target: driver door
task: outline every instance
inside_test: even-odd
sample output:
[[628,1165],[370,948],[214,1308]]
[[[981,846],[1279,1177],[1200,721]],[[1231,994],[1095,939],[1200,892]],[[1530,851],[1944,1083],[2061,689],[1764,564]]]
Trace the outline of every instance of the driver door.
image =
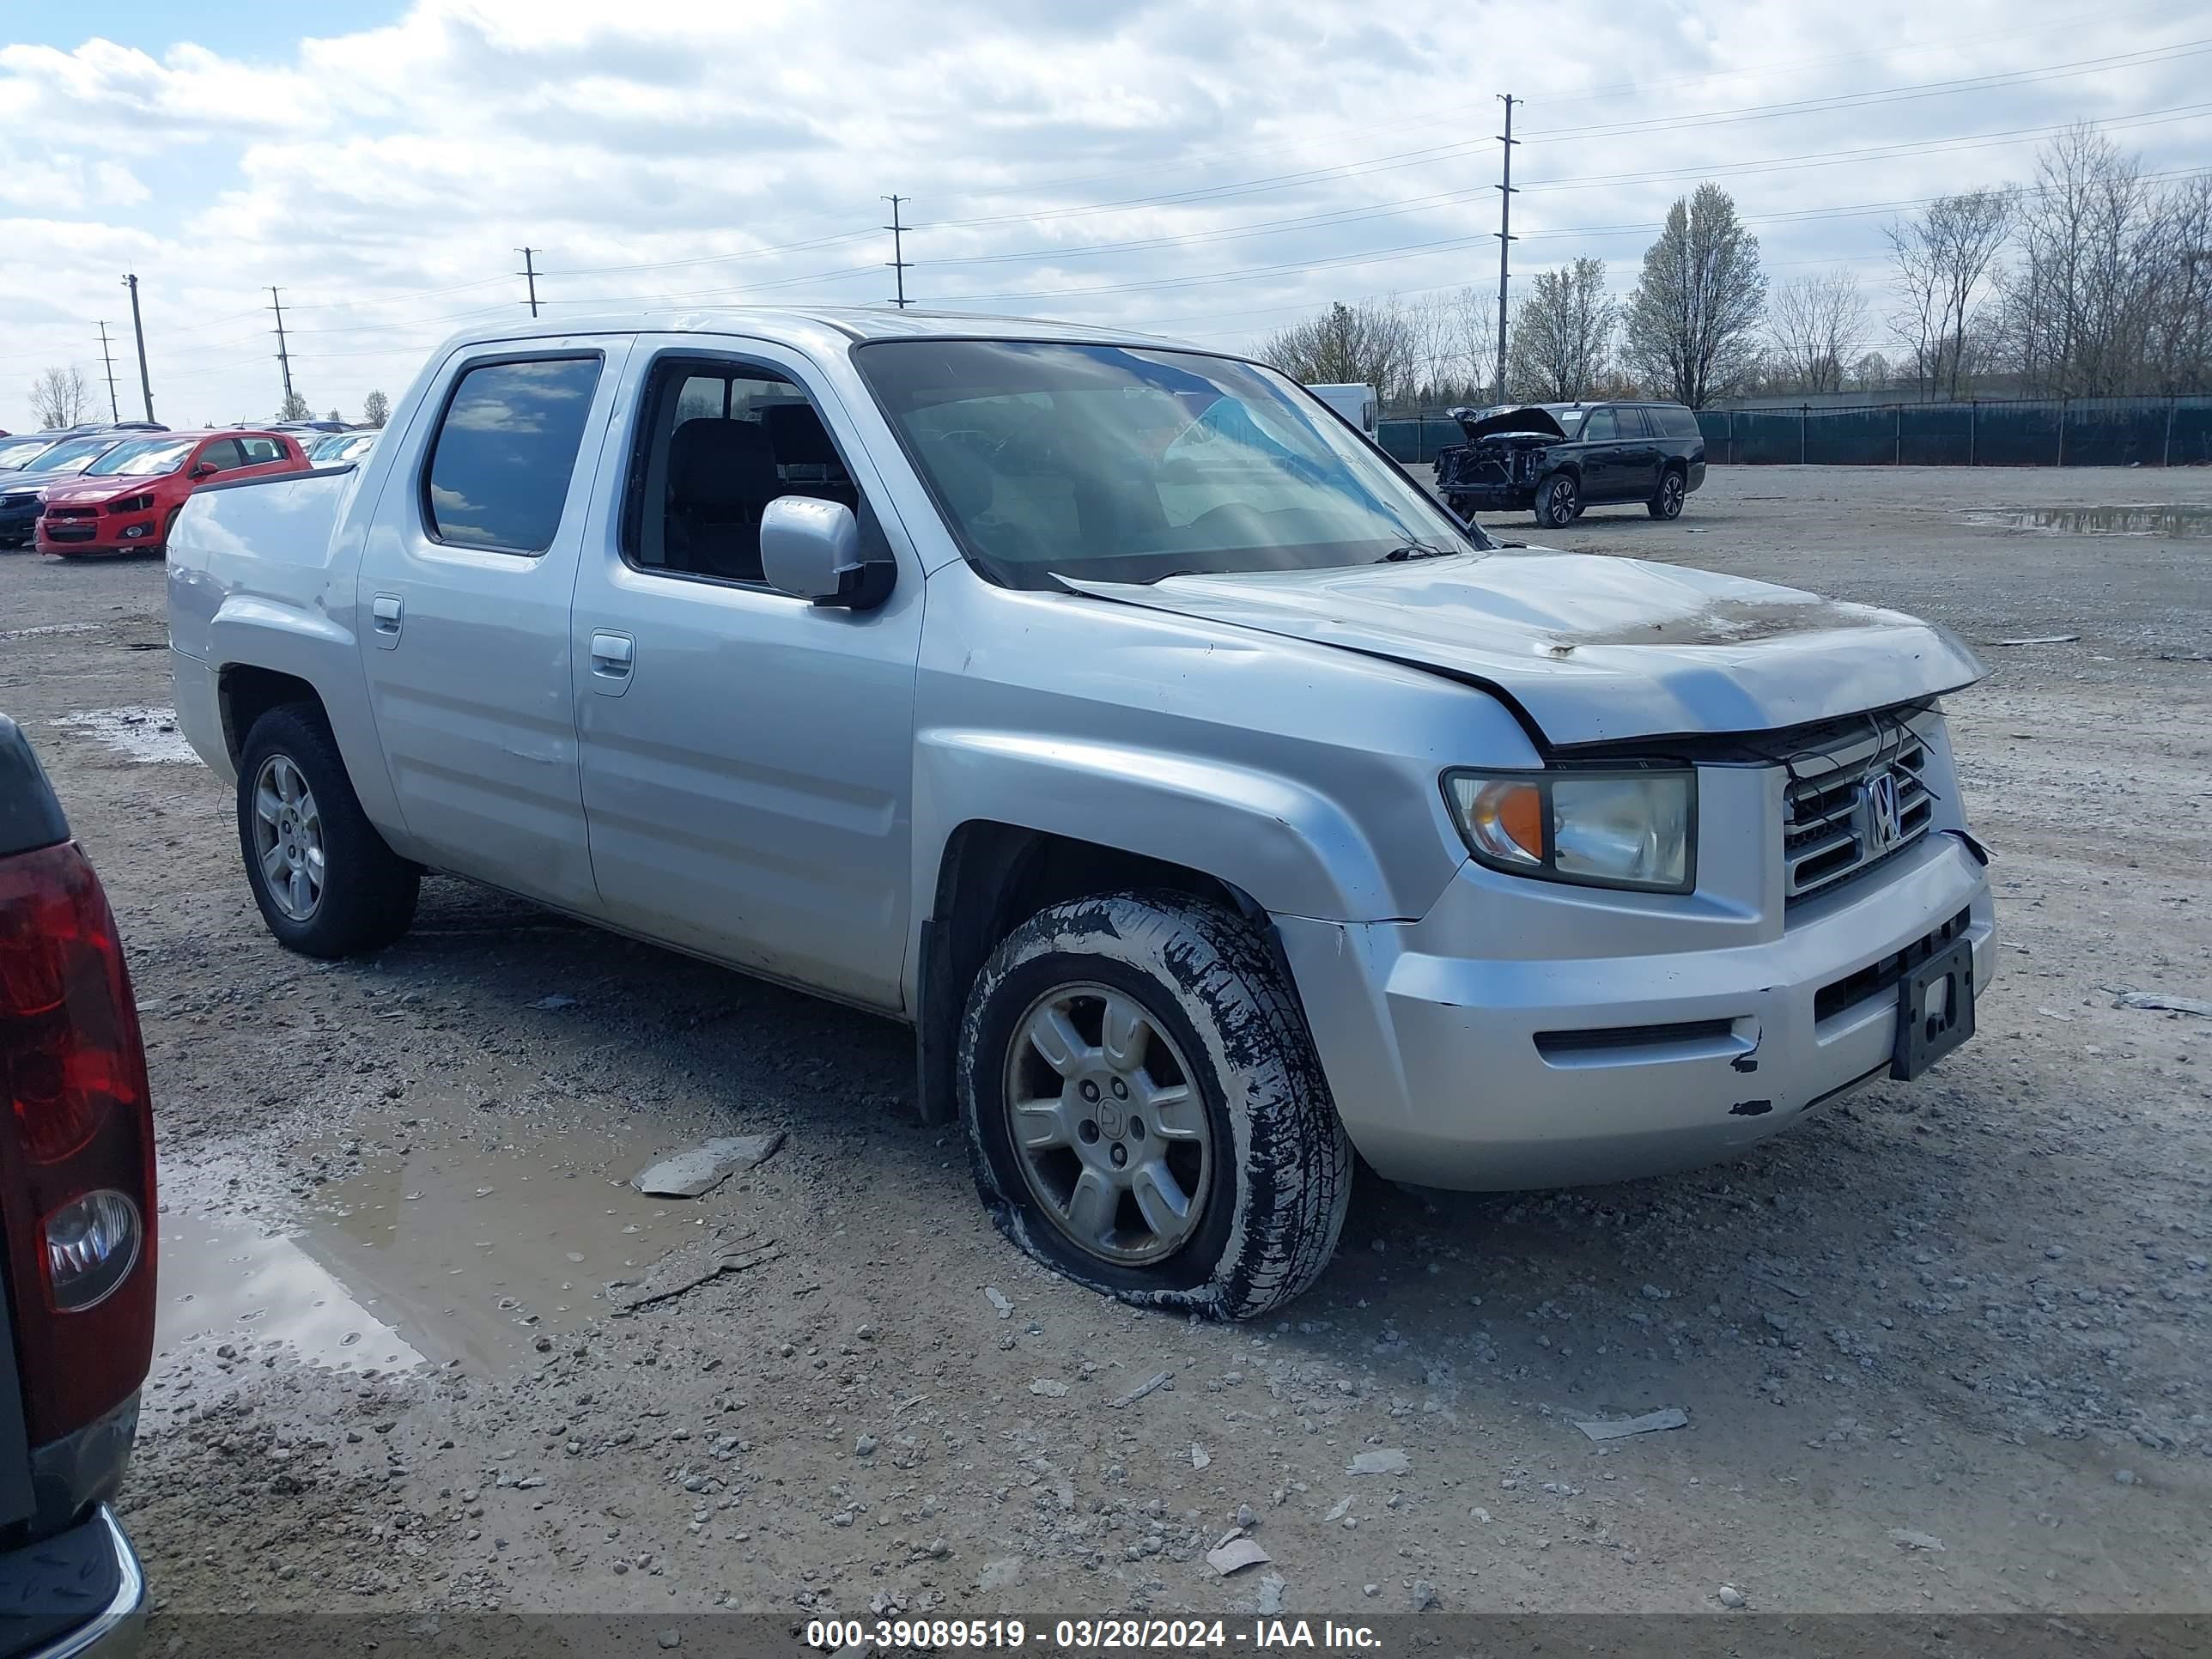
[[[606,440],[599,476],[628,481],[589,526],[573,608],[573,692],[592,864],[605,918],[617,927],[865,1006],[897,1012],[908,927],[914,699],[923,596],[921,564],[894,516],[877,509],[888,497],[836,398],[799,353],[763,343],[687,337],[641,340],[645,374]],[[817,606],[774,590],[758,575],[757,523],[767,501],[786,493],[842,501],[898,567],[891,598],[872,611]]]

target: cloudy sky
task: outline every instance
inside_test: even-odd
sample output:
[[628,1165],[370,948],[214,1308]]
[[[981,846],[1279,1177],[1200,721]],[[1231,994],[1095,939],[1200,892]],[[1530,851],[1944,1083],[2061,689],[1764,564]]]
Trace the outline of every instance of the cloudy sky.
[[96,323],[108,320],[125,419],[140,413],[123,271],[140,276],[155,414],[168,423],[267,416],[282,395],[266,288],[281,288],[297,386],[319,412],[403,390],[429,346],[455,330],[524,316],[520,246],[533,247],[550,314],[808,298],[878,303],[891,294],[886,192],[907,196],[908,292],[932,305],[1103,321],[1239,347],[1338,298],[1425,295],[1496,282],[1498,92],[1516,93],[1516,272],[1596,254],[1624,293],[1668,202],[1706,177],[1733,191],[1778,279],[1845,264],[1880,289],[1883,223],[1936,193],[2027,176],[2038,143],[2063,123],[2094,117],[2157,173],[2212,167],[2212,17],[2203,4],[2054,0],[1480,1],[1389,7],[1330,0],[715,0],[620,7],[599,0],[352,0],[337,6],[11,0],[0,23],[0,428],[28,427],[30,380],[46,364],[76,362],[107,404]]

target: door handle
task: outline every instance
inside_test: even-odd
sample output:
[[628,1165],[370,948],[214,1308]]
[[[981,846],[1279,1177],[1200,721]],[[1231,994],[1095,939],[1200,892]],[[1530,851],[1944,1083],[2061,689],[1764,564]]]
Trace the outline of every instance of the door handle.
[[372,605],[373,629],[376,642],[380,648],[391,649],[395,647],[403,627],[403,604],[399,595],[379,592],[373,597]]
[[635,644],[631,636],[618,632],[596,629],[592,633],[590,643],[591,671],[595,690],[604,695],[618,696],[628,688],[635,663]]

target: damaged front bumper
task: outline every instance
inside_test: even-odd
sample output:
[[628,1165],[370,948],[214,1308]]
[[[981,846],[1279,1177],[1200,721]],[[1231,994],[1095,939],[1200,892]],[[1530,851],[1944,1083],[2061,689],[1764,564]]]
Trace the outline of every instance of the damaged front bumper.
[[[1936,832],[1861,879],[1794,907],[1778,927],[1723,896],[1622,902],[1622,896],[1527,882],[1468,866],[1430,915],[1415,923],[1342,924],[1279,917],[1277,924],[1339,1110],[1353,1146],[1385,1177],[1435,1187],[1497,1191],[1601,1182],[1663,1173],[1721,1159],[1798,1122],[1830,1097],[1889,1070],[1899,1045],[1900,986],[1911,965],[1964,940],[1978,996],[1994,970],[1994,917],[1982,854],[1962,832]],[[1686,933],[1717,941],[1707,949],[1644,950]],[[1551,943],[1557,957],[1515,956]]]

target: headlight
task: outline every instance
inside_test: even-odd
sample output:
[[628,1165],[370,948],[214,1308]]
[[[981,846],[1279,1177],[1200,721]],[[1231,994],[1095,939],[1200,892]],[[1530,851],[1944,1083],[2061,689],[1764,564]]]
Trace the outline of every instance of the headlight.
[[1487,774],[1455,770],[1443,775],[1446,800],[1472,854],[1491,868],[1586,885],[1685,893],[1693,887],[1697,794],[1693,772],[1656,769]]
[[112,514],[121,514],[150,510],[155,503],[151,494],[141,494],[136,495],[113,500],[105,504],[105,510]]

